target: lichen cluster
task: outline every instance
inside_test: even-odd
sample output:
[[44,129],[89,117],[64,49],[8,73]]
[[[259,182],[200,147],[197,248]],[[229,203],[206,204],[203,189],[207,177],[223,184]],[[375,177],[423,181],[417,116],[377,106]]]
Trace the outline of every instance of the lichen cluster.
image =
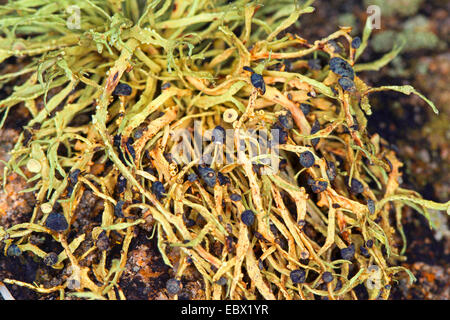
[[[368,86],[358,76],[358,72],[382,68],[400,52],[398,46],[374,63],[357,62],[368,42],[371,31],[366,27],[362,39],[350,37],[351,29],[343,27],[327,37],[311,42],[286,31],[304,14],[313,13],[312,1],[176,1],[29,1],[19,0],[0,7],[0,63],[13,56],[24,62],[23,70],[0,76],[0,86],[21,79],[14,92],[0,103],[4,123],[11,108],[24,104],[31,118],[16,144],[4,172],[3,184],[8,183],[7,176],[13,171],[27,180],[37,201],[30,221],[6,229],[0,226],[0,238],[5,245],[5,254],[16,256],[28,251],[56,270],[70,270],[70,276],[63,284],[50,288],[11,279],[3,280],[44,293],[59,292],[62,299],[67,295],[95,299],[126,299],[119,284],[135,229],[150,226],[165,263],[173,268],[174,279],[181,280],[188,269],[196,270],[203,285],[205,299],[314,299],[322,296],[331,299],[356,299],[354,288],[362,283],[371,298],[388,298],[391,286],[400,272],[412,273],[400,266],[406,246],[401,221],[404,206],[410,206],[428,218],[428,209],[448,210],[449,205],[423,200],[418,193],[399,187],[402,164],[380,135],[367,133],[370,93],[387,90],[422,96],[437,113],[436,106],[409,86]],[[76,211],[85,190],[91,190],[104,204],[101,212],[86,232],[76,228]],[[279,165],[271,172],[264,158],[251,152],[263,146],[248,133],[254,130],[269,132],[266,148],[279,150]],[[192,140],[193,157],[185,163],[172,153],[179,140],[174,133],[182,129]],[[49,252],[29,241],[31,234],[47,233],[60,243],[60,252]],[[223,133],[233,128],[231,163],[217,161],[224,147]],[[73,17],[69,5],[79,6],[80,23],[77,29],[66,23]],[[212,161],[194,151],[200,148],[211,151]],[[82,261],[91,254],[97,255],[90,266]],[[120,256],[110,257],[112,247],[120,247]],[[80,252],[82,242],[91,241],[92,246]],[[196,145],[194,136],[205,137]],[[181,283],[171,279],[170,288]]]

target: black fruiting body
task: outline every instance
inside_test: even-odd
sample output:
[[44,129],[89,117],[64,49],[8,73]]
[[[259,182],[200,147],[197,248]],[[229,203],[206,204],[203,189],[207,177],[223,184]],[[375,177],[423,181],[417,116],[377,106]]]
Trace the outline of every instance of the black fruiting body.
[[[310,134],[312,135],[316,133],[320,130],[320,124],[318,120],[316,119],[311,128]],[[314,138],[312,140],[311,138],[311,143],[315,148],[319,142],[320,138]]]
[[196,225],[196,221],[190,218],[183,218],[185,225],[185,226],[189,228],[194,226]]
[[194,173],[192,173],[187,176],[187,180],[190,182],[195,182],[198,178],[198,176]]
[[342,77],[346,77],[352,80],[354,80],[354,71],[350,64],[346,61],[344,59],[337,57],[331,58],[329,63],[331,71],[332,71]]
[[228,252],[231,253],[233,251],[234,247],[234,241],[232,236],[226,236],[225,239],[226,240],[225,244]]
[[293,128],[293,121],[292,114],[288,111],[285,115],[281,115],[278,117],[278,121],[282,127],[289,130]]
[[344,91],[353,92],[357,91],[356,90],[355,83],[350,79],[346,77],[343,77],[338,80],[338,82],[339,84]]
[[123,218],[124,216],[123,211],[123,207],[125,202],[121,200],[119,200],[114,207],[114,215],[119,218]]
[[21,255],[22,253],[21,249],[15,244],[11,244],[8,248],[7,251],[7,256],[12,257],[16,257]]
[[224,173],[218,172],[217,174],[217,178],[219,182],[220,185],[223,186],[227,184],[230,184],[231,183],[231,179],[223,174]]
[[173,295],[178,294],[181,290],[181,282],[178,280],[174,278],[170,279],[166,282],[166,288],[169,294]]
[[165,194],[165,189],[163,183],[159,181],[156,181],[152,183],[152,188],[151,186],[152,193],[156,196],[158,200],[160,200],[165,197],[164,192]]
[[338,82],[342,89],[342,90],[350,92],[355,92],[356,90],[355,83],[350,79],[346,77],[343,77],[339,79]]
[[113,92],[111,93],[114,95],[127,96],[131,95],[132,89],[128,84],[123,83],[119,83],[115,88]]
[[68,224],[66,219],[65,216],[60,213],[56,212],[51,212],[47,218],[45,223],[46,227],[52,230],[57,232],[61,232],[65,231],[68,227]]
[[354,258],[355,250],[354,244],[352,244],[346,248],[344,248],[340,250],[342,259],[348,260],[352,260]]
[[311,110],[311,105],[306,103],[301,103],[300,105],[300,109],[301,109],[305,116],[309,114]]
[[43,261],[47,266],[52,266],[56,264],[58,260],[58,256],[55,252],[51,252],[44,256]]
[[31,140],[33,136],[31,132],[27,129],[25,129],[23,135],[22,145],[25,146],[27,146],[30,141]]
[[311,189],[314,193],[320,193],[326,190],[328,186],[328,182],[327,181],[318,179],[319,180],[314,180],[310,178],[309,180],[308,178],[308,184],[310,185]]
[[264,80],[262,76],[262,75],[255,73],[255,71],[249,67],[248,66],[244,66],[243,69],[252,73],[250,79],[253,86],[263,95],[265,94],[266,88]]
[[264,80],[261,74],[253,73],[251,76],[251,81],[254,87],[258,89],[259,92],[263,95],[265,94],[266,88]]
[[121,144],[122,146],[122,138],[121,134],[118,134],[113,137],[113,145],[118,151],[118,155],[121,162],[125,162],[124,155],[122,151]]
[[367,258],[371,257],[370,256],[369,252],[368,252],[367,248],[363,247],[365,246],[360,246],[360,251],[361,255],[362,255]]
[[[362,183],[358,180],[354,178],[352,178],[349,189],[352,194],[359,194],[363,192],[364,191],[364,187]],[[348,187],[348,177],[346,177],[346,184]]]
[[271,142],[272,146],[275,146],[279,144],[284,144],[287,142],[288,138],[288,132],[279,124],[277,123],[272,126],[272,138]]
[[325,271],[327,272],[324,272],[322,276],[322,280],[326,283],[329,283],[333,281],[333,277],[331,273],[332,272]]
[[351,47],[354,49],[358,49],[360,47],[361,43],[361,39],[360,37],[356,37],[352,40],[351,45]]
[[135,150],[132,144],[134,142],[133,138],[129,137],[126,143],[126,147],[128,152],[134,161],[136,157],[136,155]]
[[255,215],[253,211],[249,210],[245,210],[241,215],[241,219],[244,224],[248,226],[249,226],[253,225],[255,219]]
[[121,140],[122,138],[120,134],[118,134],[113,137],[113,146],[119,149],[120,149],[121,144]]
[[301,269],[299,269],[291,271],[290,276],[291,281],[295,284],[304,283],[306,279],[306,275],[305,271]]
[[372,199],[368,199],[367,202],[367,206],[370,213],[370,214],[374,214],[376,209],[375,204],[375,203]]
[[127,181],[125,177],[122,176],[122,174],[119,174],[117,180],[117,189],[118,193],[123,193],[125,190],[127,185]]
[[223,286],[227,284],[227,280],[226,278],[222,276],[221,278],[220,276],[220,279],[216,281],[217,284],[221,286]]
[[212,141],[216,144],[224,144],[225,140],[226,131],[225,130],[222,126],[217,126],[213,129],[212,134]]
[[217,175],[216,173],[212,168],[204,166],[199,166],[198,169],[199,174],[201,178],[207,185],[208,186],[213,188],[216,183],[217,179]]
[[299,160],[300,163],[303,167],[308,168],[312,167],[314,165],[315,161],[313,153],[310,152],[310,151],[307,151],[300,153]]
[[230,195],[230,198],[231,200],[237,202],[235,201],[239,201],[241,200],[241,196],[238,194],[233,193],[233,194]]

